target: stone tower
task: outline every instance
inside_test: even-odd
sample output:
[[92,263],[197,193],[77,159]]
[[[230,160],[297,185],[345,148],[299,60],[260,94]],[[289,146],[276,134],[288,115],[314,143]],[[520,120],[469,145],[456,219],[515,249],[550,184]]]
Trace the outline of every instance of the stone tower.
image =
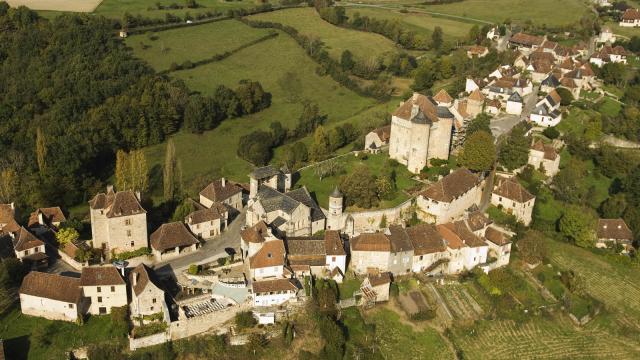
[[327,228],[331,230],[340,230],[343,211],[343,195],[336,186],[332,193],[329,196],[329,213],[327,219]]

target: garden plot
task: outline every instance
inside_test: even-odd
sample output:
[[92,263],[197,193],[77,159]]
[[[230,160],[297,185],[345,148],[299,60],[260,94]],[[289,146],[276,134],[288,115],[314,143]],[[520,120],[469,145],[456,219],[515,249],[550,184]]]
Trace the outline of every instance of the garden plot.
[[93,12],[100,4],[103,0],[7,0],[8,4],[13,7],[25,6],[33,10],[47,10],[56,11],[79,12]]
[[431,309],[427,301],[427,300],[421,292],[417,290],[414,290],[407,293],[399,295],[398,299],[403,309],[407,314],[410,317],[414,316],[420,313],[424,313]]
[[457,284],[451,284],[437,287],[437,289],[447,306],[452,313],[454,317],[458,319],[469,320],[477,319],[483,315],[484,311],[475,299],[471,296],[463,285]]

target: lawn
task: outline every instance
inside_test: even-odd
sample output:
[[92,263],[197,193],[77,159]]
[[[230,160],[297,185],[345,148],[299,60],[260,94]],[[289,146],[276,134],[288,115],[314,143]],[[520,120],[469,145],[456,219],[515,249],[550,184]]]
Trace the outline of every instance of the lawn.
[[385,20],[398,21],[401,25],[407,29],[415,32],[418,34],[430,37],[435,27],[438,26],[442,28],[445,38],[453,40],[468,37],[469,29],[474,25],[467,22],[463,22],[450,19],[432,16],[428,14],[415,12],[401,13],[395,10],[359,7],[347,7],[346,12],[349,18],[353,18],[354,13],[358,13],[363,16],[380,20]]
[[[591,193],[589,197],[589,205],[595,209],[599,207],[601,203],[609,197],[609,189],[613,181],[614,180],[601,174],[599,170],[596,167],[592,160],[585,161],[585,167],[588,174],[582,179],[588,189],[590,189]],[[561,169],[568,163],[572,156],[565,146],[560,155],[561,155],[560,167]]]
[[559,270],[555,268],[550,264],[547,265],[539,266],[535,268],[533,272],[536,277],[544,286],[548,290],[553,294],[556,299],[560,300],[564,294],[567,290],[562,283],[558,274]]
[[181,64],[186,61],[194,62],[210,58],[215,55],[222,54],[263,37],[270,33],[268,29],[255,29],[235,20],[226,20],[201,25],[164,31],[131,36],[126,39],[126,44],[132,48],[136,56],[146,61],[157,71],[168,70],[172,63]]
[[579,358],[584,359],[604,358],[627,359],[639,358],[640,350],[635,342],[621,334],[613,333],[597,320],[590,323],[583,329],[576,329],[566,317],[554,316],[556,317],[534,317],[523,324],[508,320],[481,320],[476,322],[473,327],[453,328],[454,341],[464,354],[464,358],[472,360],[479,359],[573,359]]
[[414,359],[451,359],[455,357],[440,334],[433,329],[428,327],[421,331],[415,331],[408,325],[401,322],[399,315],[389,309],[377,309],[373,314],[367,314],[365,320],[376,325],[376,342],[384,359],[393,359],[397,360]]
[[[112,325],[110,316],[90,317],[82,327],[70,322],[58,321],[52,321],[40,318],[22,315],[20,308],[16,307],[0,318],[0,339],[4,339],[4,346],[9,359],[32,359],[36,360],[63,359],[65,352],[78,347],[105,342],[114,343],[126,341],[126,337],[116,332]],[[49,344],[42,344],[34,334],[37,329],[47,329],[43,333],[43,339]]]
[[523,23],[529,19],[534,23],[540,25],[554,26],[571,24],[579,21],[581,17],[589,12],[588,6],[582,0],[537,0],[533,3],[526,0],[464,0],[464,1],[438,5],[420,5],[422,9],[439,13],[447,14],[500,23],[510,18],[514,23]]
[[[346,155],[337,159],[338,164],[344,169],[345,174],[338,174],[320,179],[315,173],[314,167],[304,169],[299,172],[300,176],[295,182],[294,187],[306,186],[309,191],[314,194],[321,207],[328,207],[328,196],[339,183],[341,177],[349,173],[359,165],[364,165],[373,175],[379,175],[386,172],[391,163],[387,153],[383,151],[377,154],[370,154],[363,160],[363,153],[358,157],[352,154]],[[402,165],[395,163],[396,179],[396,187],[397,185],[396,197],[391,200],[382,200],[379,204],[379,208],[386,208],[398,205],[410,197],[402,192],[419,184],[410,177],[414,176]]]
[[[278,37],[263,42],[242,50],[221,61],[200,66],[193,69],[174,72],[172,76],[184,80],[191,89],[210,95],[219,84],[235,87],[241,79],[249,79],[260,82],[265,90],[272,93],[272,104],[270,108],[253,115],[227,120],[215,129],[200,135],[181,132],[172,137],[176,147],[176,153],[183,166],[183,180],[187,188],[195,178],[201,176],[209,178],[225,176],[234,180],[245,182],[253,166],[236,156],[238,139],[254,130],[268,128],[271,122],[279,121],[286,127],[294,126],[302,109],[301,99],[307,99],[318,104],[322,113],[326,114],[328,124],[347,119],[376,104],[374,100],[360,96],[349,90],[342,87],[328,76],[322,77],[315,74],[316,65],[293,40],[285,34],[281,33]],[[151,182],[162,184],[157,171],[164,158],[165,143],[145,149],[149,165],[152,170]],[[300,85],[297,92],[298,100],[289,101],[289,95],[294,85],[281,83],[286,73],[292,73]]]
[[630,38],[634,36],[640,36],[640,29],[636,28],[624,27],[619,26],[617,22],[607,22],[605,25],[611,29],[613,33],[617,35],[621,35],[625,37]]
[[353,273],[348,273],[344,278],[342,283],[338,285],[339,292],[339,296],[341,300],[348,299],[353,297],[354,292],[359,290],[362,282],[361,280],[351,275]]
[[250,19],[280,23],[295,28],[302,34],[314,38],[320,39],[324,44],[329,53],[334,59],[339,60],[343,51],[350,50],[357,59],[366,61],[388,53],[392,53],[397,51],[395,44],[390,40],[382,36],[377,34],[343,28],[335,26],[325,21],[319,16],[314,8],[296,8],[259,14],[248,17]]
[[618,115],[622,108],[622,105],[618,102],[610,98],[605,96],[597,105],[598,111],[603,114],[612,117],[614,117]]
[[96,14],[111,18],[120,19],[126,13],[133,15],[139,15],[149,18],[163,18],[169,13],[182,17],[187,13],[193,16],[199,13],[203,13],[216,11],[223,12],[230,9],[245,8],[251,8],[256,6],[256,2],[252,0],[236,0],[232,1],[220,0],[196,0],[200,7],[193,9],[189,9],[185,7],[181,9],[177,9],[157,10],[156,3],[166,7],[172,4],[184,5],[185,1],[163,0],[104,0],[95,11]]

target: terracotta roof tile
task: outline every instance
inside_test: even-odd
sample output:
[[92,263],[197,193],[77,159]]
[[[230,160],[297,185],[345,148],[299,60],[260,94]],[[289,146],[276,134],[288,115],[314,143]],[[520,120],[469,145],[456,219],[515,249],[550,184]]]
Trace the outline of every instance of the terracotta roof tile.
[[449,174],[439,181],[433,184],[420,194],[424,197],[438,201],[446,202],[450,202],[467,192],[480,183],[478,175],[471,173],[468,169],[460,168]]
[[344,247],[344,243],[340,235],[339,231],[330,230],[326,230],[324,235],[325,247],[326,255],[333,256],[342,256],[347,254]]
[[492,227],[488,227],[485,233],[485,238],[495,244],[499,246],[502,246],[507,244],[511,242],[509,236],[502,232]]
[[232,196],[242,192],[242,187],[233,182],[223,179],[219,179],[212,182],[203,189],[199,194],[200,195],[214,202],[222,202]]
[[391,126],[392,125],[386,125],[388,126],[381,127],[374,130],[373,130],[383,142],[388,142],[390,138]]
[[628,10],[627,8],[621,18],[623,20],[627,20],[631,21],[636,20],[640,20],[640,10],[633,8],[629,8]]
[[391,274],[388,272],[383,272],[376,275],[370,274],[366,275],[372,287],[376,287],[377,286],[391,283],[392,279],[391,278]]
[[391,252],[391,242],[387,235],[383,233],[363,233],[356,237],[351,239],[350,243],[351,251],[366,251],[387,252]]
[[413,246],[415,256],[446,251],[446,248],[443,237],[438,232],[435,225],[431,224],[420,224],[405,229],[407,234],[411,241]]
[[469,100],[475,100],[473,101],[483,102],[485,98],[485,96],[481,93],[479,89],[475,89],[469,96]]
[[82,269],[80,280],[80,286],[92,286],[115,285],[124,285],[125,282],[118,271],[115,267],[111,265],[106,266],[86,267]]
[[406,101],[399,107],[394,111],[393,115],[406,120],[412,120],[412,110],[414,104],[418,106],[421,111],[428,120],[432,122],[438,122],[437,111],[437,105],[430,99],[428,97],[418,93],[414,93],[412,97]]
[[277,280],[272,280],[254,281],[252,284],[252,289],[254,294],[274,292],[285,291],[298,291],[299,287],[296,280],[292,279],[275,279]]
[[66,221],[66,218],[63,213],[60,207],[51,207],[47,208],[39,208],[34,211],[30,215],[28,222],[29,227],[36,224],[39,224],[39,215],[42,214],[45,225],[49,225],[53,223],[61,223]]
[[549,145],[543,143],[541,139],[532,145],[532,149],[536,151],[543,152],[544,154],[544,159],[551,160],[555,160],[558,156],[558,154],[553,146]]
[[539,46],[543,43],[544,39],[543,37],[537,36],[532,35],[520,32],[512,36],[509,41],[515,43],[530,46],[536,45]]
[[116,193],[109,191],[110,192],[97,194],[89,203],[91,208],[96,210],[100,209],[105,211],[107,217],[111,218],[123,216],[127,216],[146,213],[135,194],[131,191],[120,191]]
[[599,219],[597,233],[598,239],[612,239],[633,241],[633,233],[624,221],[623,219]]
[[[161,284],[159,280],[156,275],[154,270],[148,267],[143,263],[134,268],[129,275],[129,280],[133,290],[136,295],[140,295],[146,288],[149,283],[153,284],[155,286],[160,289],[162,289]],[[137,276],[137,279],[133,279]]]
[[439,103],[449,103],[453,101],[454,99],[450,96],[446,90],[442,89],[434,96],[433,95],[433,100],[434,100]]
[[19,292],[23,294],[70,303],[78,304],[81,300],[82,292],[79,279],[60,275],[32,271],[24,278]]
[[201,210],[197,210],[191,213],[185,218],[185,222],[189,224],[197,224],[212,221],[218,219],[225,218],[228,211],[227,207],[223,203],[214,202],[211,208],[206,208]]
[[170,223],[162,224],[156,231],[151,234],[150,239],[151,247],[158,251],[163,251],[180,246],[187,246],[199,243],[197,239],[192,235],[182,222],[174,222]]
[[241,237],[244,241],[254,243],[261,243],[265,241],[265,237],[269,236],[271,234],[270,230],[268,226],[264,221],[260,221],[253,226],[245,229],[241,231]]
[[527,191],[520,183],[513,179],[509,178],[499,178],[493,193],[506,198],[517,202],[522,203],[526,202],[535,198],[532,194]]
[[277,266],[281,266],[285,265],[285,254],[286,254],[283,240],[272,240],[270,241],[264,242],[262,247],[250,258],[250,265],[251,269]]
[[20,228],[14,240],[13,239],[14,247],[15,251],[22,251],[36,247],[44,245],[44,242],[39,239],[34,235],[23,227]]

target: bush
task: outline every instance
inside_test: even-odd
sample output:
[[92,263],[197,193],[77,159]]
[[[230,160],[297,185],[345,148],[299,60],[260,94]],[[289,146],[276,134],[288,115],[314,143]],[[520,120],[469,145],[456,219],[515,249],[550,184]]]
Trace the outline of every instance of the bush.
[[200,268],[199,266],[195,264],[191,264],[188,269],[188,273],[192,275],[197,275],[199,272]]
[[554,139],[558,138],[560,134],[558,130],[554,127],[547,127],[549,128],[545,128],[543,132],[542,131],[543,135],[550,139]]
[[390,284],[390,288],[389,291],[391,296],[396,297],[399,295],[400,291],[399,287],[397,283],[394,282]]
[[165,322],[156,322],[145,325],[134,328],[133,333],[133,338],[140,338],[160,333],[166,331],[168,326]]
[[235,322],[238,327],[242,329],[250,328],[255,326],[257,323],[257,321],[253,315],[254,314],[250,311],[242,311],[244,312],[240,312],[235,315]]
[[113,260],[125,260],[137,257],[151,254],[151,250],[150,249],[145,247],[146,248],[141,248],[133,251],[125,252],[117,254],[113,254],[112,257]]

